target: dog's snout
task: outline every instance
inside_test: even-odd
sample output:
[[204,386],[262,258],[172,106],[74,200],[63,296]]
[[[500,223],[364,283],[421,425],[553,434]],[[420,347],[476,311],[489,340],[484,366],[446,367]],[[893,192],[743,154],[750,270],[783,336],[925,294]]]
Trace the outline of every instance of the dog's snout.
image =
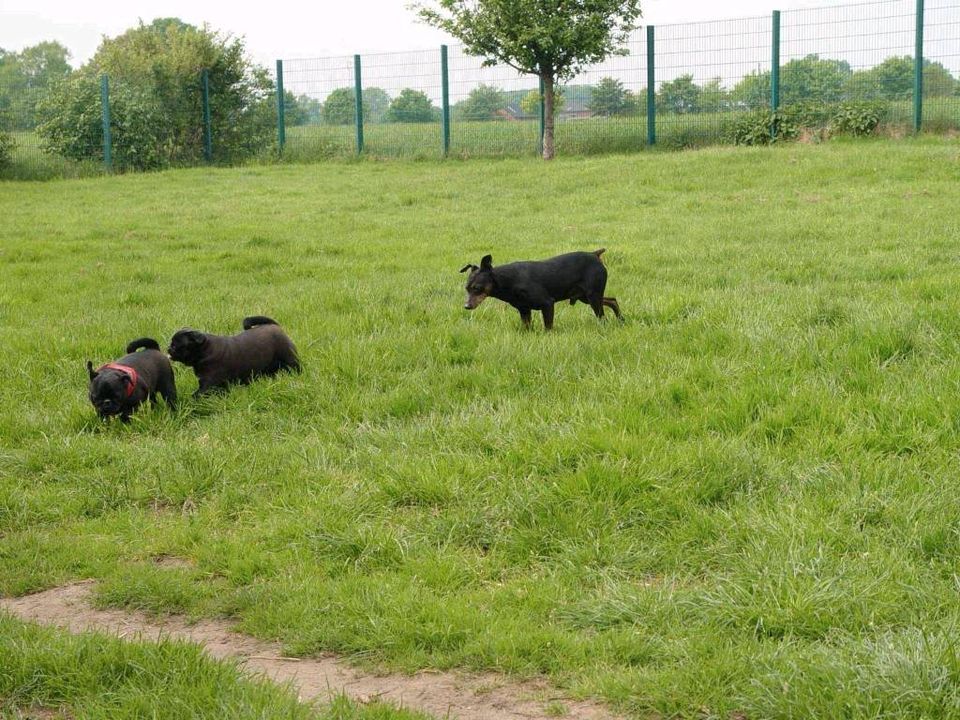
[[469,302],[468,302],[464,304],[464,309],[470,310],[473,309],[473,308]]

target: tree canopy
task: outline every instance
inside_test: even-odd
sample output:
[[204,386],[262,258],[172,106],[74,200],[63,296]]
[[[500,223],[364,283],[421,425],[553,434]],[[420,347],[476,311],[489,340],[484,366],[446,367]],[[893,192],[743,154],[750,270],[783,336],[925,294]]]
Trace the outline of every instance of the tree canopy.
[[11,129],[32,129],[36,124],[36,106],[38,101],[52,86],[70,74],[71,68],[67,61],[70,56],[68,49],[58,42],[47,41],[24,49],[18,53],[0,49],[0,112]]
[[494,86],[482,84],[471,90],[467,98],[457,103],[454,107],[454,114],[459,119],[472,121],[498,119],[500,111],[507,109],[507,96],[502,90]]
[[433,106],[432,102],[425,92],[408,88],[403,88],[397,97],[391,101],[387,115],[387,119],[392,122],[421,123],[435,121],[439,116],[439,110]]
[[272,137],[276,114],[272,82],[265,71],[246,58],[243,43],[205,28],[197,28],[176,18],[163,18],[137,26],[116,37],[104,39],[93,58],[56,87],[38,104],[39,132],[46,147],[74,159],[93,159],[101,155],[99,76],[105,74],[109,76],[114,160],[120,166],[143,169],[200,161],[203,156],[201,70],[208,70],[215,160],[230,161],[258,153]]

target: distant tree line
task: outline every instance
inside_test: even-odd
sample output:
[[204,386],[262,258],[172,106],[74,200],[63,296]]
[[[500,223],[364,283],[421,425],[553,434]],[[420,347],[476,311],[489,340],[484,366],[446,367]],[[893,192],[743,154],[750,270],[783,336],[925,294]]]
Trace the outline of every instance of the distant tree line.
[[[848,62],[809,55],[785,63],[780,70],[780,99],[783,106],[801,103],[832,103],[848,100],[909,100],[913,95],[914,65],[911,56],[891,57],[872,68],[853,71]],[[699,84],[690,73],[661,84],[655,96],[657,112],[678,114],[759,108],[770,105],[771,75],[768,70],[750,73],[728,90],[718,77]],[[645,88],[636,93],[628,89],[620,79],[604,76],[595,85],[570,85],[558,88],[555,103],[555,114],[574,113],[603,117],[629,116],[646,113],[647,94]],[[538,116],[541,95],[536,90],[508,91],[481,83],[450,109],[455,120],[476,121]],[[436,122],[441,112],[424,92],[406,88],[394,99],[378,86],[363,89],[364,122]],[[333,90],[324,103],[304,95],[288,101],[299,106],[295,121],[287,115],[287,124],[350,124],[355,122],[355,96],[352,86]],[[924,67],[924,97],[942,97],[960,95],[960,82],[940,63],[927,60]]]

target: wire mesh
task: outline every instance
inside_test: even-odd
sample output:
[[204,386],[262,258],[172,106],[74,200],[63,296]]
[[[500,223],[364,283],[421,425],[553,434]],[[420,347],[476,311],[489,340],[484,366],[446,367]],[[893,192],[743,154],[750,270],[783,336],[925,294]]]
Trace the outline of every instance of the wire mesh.
[[364,110],[365,134],[365,151],[375,155],[416,156],[423,155],[438,156],[443,152],[442,143],[441,110],[442,80],[439,49],[428,51],[403,52],[366,55],[362,57],[363,99],[370,106]]
[[818,106],[822,112],[828,112],[831,105],[843,102],[880,101],[884,103],[888,122],[904,126],[911,122],[913,90],[913,61],[915,30],[915,3],[911,0],[876,0],[849,5],[787,11],[782,13],[781,40],[781,103],[787,107],[801,104]]
[[587,66],[560,87],[561,101],[555,109],[555,134],[557,154],[588,154],[600,152],[626,152],[638,150],[646,143],[647,122],[646,107],[646,89],[647,63],[646,40],[641,33],[635,33],[626,45],[624,54],[613,56],[601,63]]
[[683,147],[698,146],[722,140],[734,113],[769,107],[772,19],[768,16],[662,26],[656,27],[657,119],[659,142],[668,146]]
[[[482,59],[466,54],[462,46],[449,46],[449,79],[451,114],[451,154],[460,156],[536,154],[539,140],[539,84],[536,77],[525,75],[506,65],[483,66]],[[531,97],[536,98],[531,106]]]
[[924,32],[924,50],[925,62],[923,82],[924,129],[934,132],[954,131],[960,128],[960,0],[926,0]]
[[296,60],[284,60],[283,65],[284,101],[286,131],[285,156],[297,160],[313,160],[356,153],[355,125],[356,115],[355,105],[354,60],[351,56]]
[[[96,157],[100,151],[101,128],[97,126],[92,132],[87,126],[73,144],[72,156],[95,158],[86,162],[78,162],[63,154],[50,150],[50,143],[37,130],[49,120],[54,108],[52,102],[57,99],[56,88],[67,83],[78,84],[81,78],[67,76],[68,69],[53,75],[39,72],[26,50],[22,54],[0,51],[0,177],[38,179],[96,173],[101,166],[102,156]],[[99,86],[94,83],[86,83],[83,89],[89,101],[99,107]]]

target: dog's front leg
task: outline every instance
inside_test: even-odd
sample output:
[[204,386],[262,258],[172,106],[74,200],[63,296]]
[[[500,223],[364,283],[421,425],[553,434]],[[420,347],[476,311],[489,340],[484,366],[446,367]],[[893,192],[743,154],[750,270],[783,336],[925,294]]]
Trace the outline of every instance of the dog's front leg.
[[527,308],[519,309],[519,311],[524,329],[530,329],[532,317],[532,313],[531,309]]
[[544,326],[546,330],[552,330],[554,317],[554,303],[549,303],[544,305],[543,305],[541,309],[543,317]]

